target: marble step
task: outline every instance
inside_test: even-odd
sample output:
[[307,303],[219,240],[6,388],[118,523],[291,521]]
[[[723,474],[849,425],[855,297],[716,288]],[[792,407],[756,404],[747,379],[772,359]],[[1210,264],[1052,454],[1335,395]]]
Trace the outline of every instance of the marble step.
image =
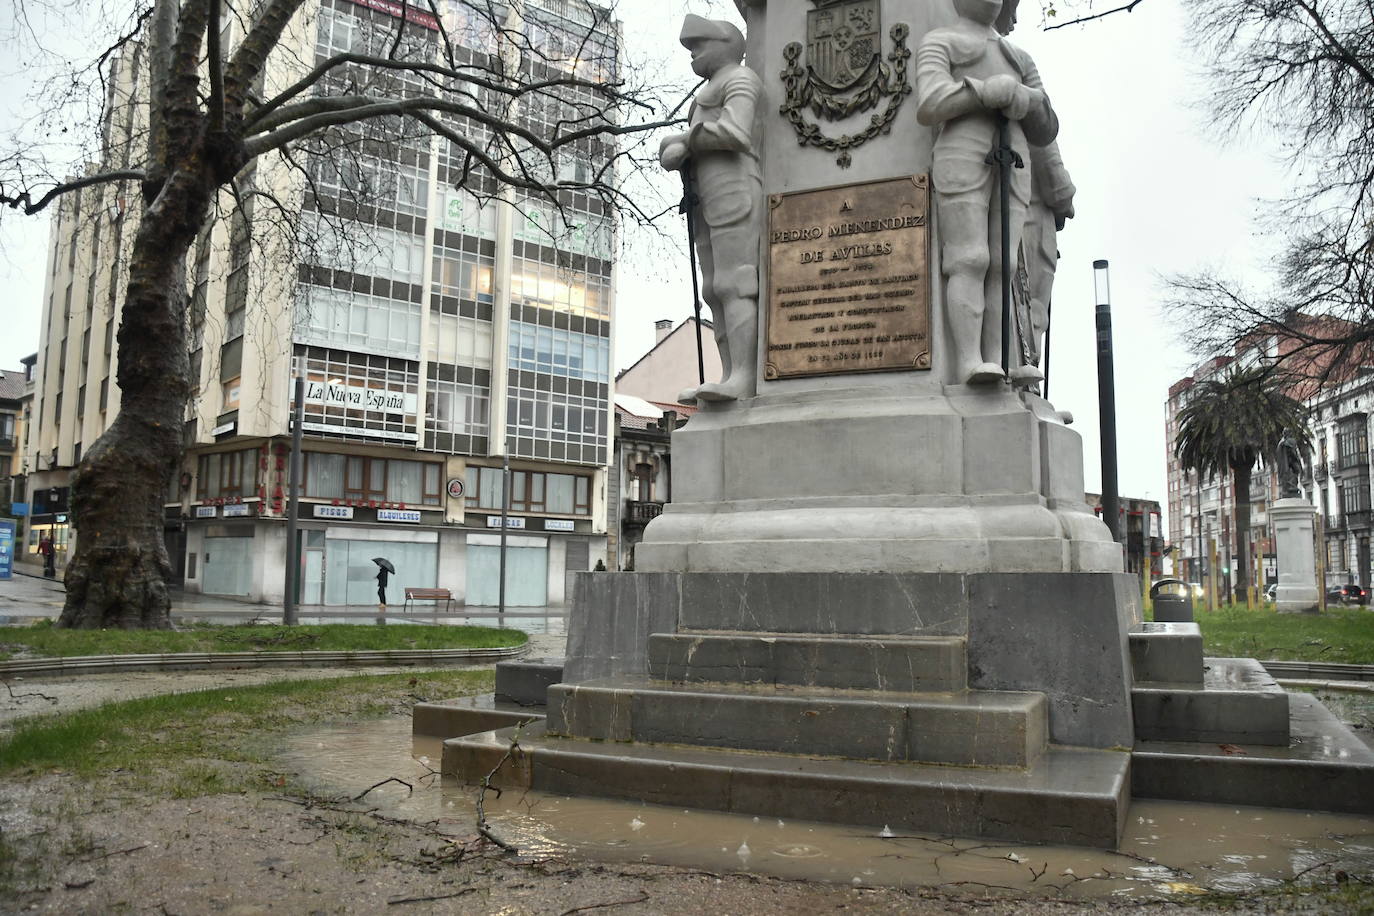
[[495,696],[499,699],[525,706],[535,705],[542,706],[546,703],[546,693],[549,686],[562,680],[565,660],[561,658],[527,658],[511,661],[497,662],[495,674]]
[[[1053,746],[1027,769],[968,768],[775,755],[716,749],[598,742],[549,736],[536,723],[519,731],[520,755],[503,763],[494,780],[499,785],[563,795],[586,795],[753,815],[851,824],[875,833],[887,824],[894,832],[977,837],[1025,843],[1075,845],[1110,849],[1117,847],[1129,804],[1129,753]],[[446,740],[442,757],[443,774],[470,783],[479,781],[500,763],[517,733],[508,729]]]
[[796,754],[963,765],[1025,767],[1042,754],[1047,744],[1048,705],[1043,694],[1023,692],[896,693],[766,685],[688,685],[625,676],[550,687],[547,726],[549,734],[612,741],[705,746]]
[[1129,634],[1130,654],[1134,677],[1137,682],[1175,683],[1199,686],[1203,685],[1203,642],[1198,624],[1190,622],[1144,622]]
[[1205,660],[1202,686],[1139,682],[1131,689],[1136,738],[1143,741],[1168,741],[1285,746],[1289,743],[1289,707],[1286,693],[1255,659],[1209,658]]
[[416,703],[412,711],[412,734],[431,737],[448,738],[483,732],[544,719],[544,707],[519,704],[499,699],[490,694],[440,701]]
[[1374,751],[1310,694],[1295,692],[1288,695],[1290,741],[1281,747],[1261,744],[1138,740],[1132,756],[1133,793],[1140,797],[1227,804],[1293,808],[1374,815]]
[[684,682],[757,683],[908,692],[937,691],[961,691],[967,687],[966,643],[962,637],[835,637],[764,633],[690,633],[656,634],[649,636],[649,675],[654,679]]

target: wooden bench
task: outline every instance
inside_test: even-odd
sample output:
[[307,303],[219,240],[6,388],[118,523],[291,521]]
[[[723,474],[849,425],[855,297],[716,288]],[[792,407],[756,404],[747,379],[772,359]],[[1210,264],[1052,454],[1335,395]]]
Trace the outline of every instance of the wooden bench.
[[402,612],[410,610],[413,601],[435,601],[437,613],[437,601],[445,601],[445,613],[450,612],[454,600],[450,589],[444,588],[430,588],[408,587],[404,588],[405,601]]

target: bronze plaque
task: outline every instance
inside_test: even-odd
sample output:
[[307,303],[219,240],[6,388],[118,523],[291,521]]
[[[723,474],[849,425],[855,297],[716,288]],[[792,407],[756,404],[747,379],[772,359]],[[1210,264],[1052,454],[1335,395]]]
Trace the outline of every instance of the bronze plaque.
[[929,182],[923,175],[770,196],[766,379],[857,372],[930,369],[928,245]]

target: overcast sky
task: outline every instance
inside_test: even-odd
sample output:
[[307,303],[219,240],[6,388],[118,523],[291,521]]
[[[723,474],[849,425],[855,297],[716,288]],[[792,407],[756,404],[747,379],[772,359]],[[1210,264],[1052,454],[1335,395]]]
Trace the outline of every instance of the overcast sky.
[[[1092,261],[1104,258],[1111,262],[1121,489],[1124,494],[1166,501],[1164,403],[1168,386],[1194,364],[1160,313],[1161,274],[1219,266],[1238,274],[1261,274],[1268,243],[1255,237],[1252,222],[1262,199],[1281,195],[1286,175],[1258,139],[1221,141],[1207,132],[1199,63],[1186,44],[1185,22],[1178,0],[1145,0],[1134,13],[1114,15],[1088,25],[1041,33],[1034,10],[1024,17],[1013,39],[1034,56],[1061,120],[1060,146],[1078,189],[1075,218],[1060,236],[1061,261],[1055,290],[1050,396],[1058,408],[1071,411],[1084,441],[1088,488],[1100,484]],[[653,320],[687,318],[691,310],[686,249],[640,242],[620,271],[615,368],[627,367],[653,343]],[[8,212],[0,222],[0,368],[12,369],[37,348],[48,225],[46,218],[15,219]],[[620,0],[617,13],[624,22],[627,58],[687,72],[688,58],[675,39],[685,12],[735,18],[734,3],[720,0]],[[10,53],[0,58],[0,132],[19,114],[25,75]]]

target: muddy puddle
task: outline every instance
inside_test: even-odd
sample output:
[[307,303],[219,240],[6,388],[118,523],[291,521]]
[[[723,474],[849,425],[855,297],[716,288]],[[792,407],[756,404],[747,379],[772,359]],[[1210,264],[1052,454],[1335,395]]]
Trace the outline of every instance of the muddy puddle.
[[[1184,897],[1209,891],[1249,892],[1304,878],[1332,878],[1339,870],[1354,875],[1374,875],[1374,818],[1144,800],[1133,803],[1121,851],[1110,852],[895,834],[881,824],[857,827],[715,813],[623,802],[508,792],[499,800],[489,795],[485,805],[493,829],[529,856],[621,862],[648,862],[723,872],[747,872],[848,884],[907,887],[934,886],[995,894],[1034,894],[1066,897]],[[439,779],[440,743],[433,739],[412,739],[408,717],[382,721],[315,728],[292,735],[275,762],[321,793],[354,796],[393,776],[414,788],[391,781],[367,792],[364,800],[391,815],[436,824],[444,832],[465,836],[474,832],[474,789]]]

